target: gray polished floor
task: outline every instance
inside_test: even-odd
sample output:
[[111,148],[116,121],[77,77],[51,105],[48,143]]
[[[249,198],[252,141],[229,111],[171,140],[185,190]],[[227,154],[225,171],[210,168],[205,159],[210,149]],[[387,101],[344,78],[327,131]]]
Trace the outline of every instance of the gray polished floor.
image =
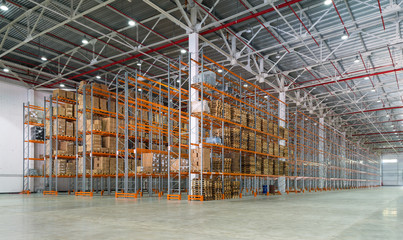
[[30,196],[18,195],[0,195],[0,239],[167,239],[310,239],[361,239],[365,240],[378,239],[403,239],[403,187],[384,187],[375,189],[349,190],[281,196],[276,196],[252,198],[248,197],[241,200],[234,200],[203,202],[171,201],[146,198],[135,200],[117,199],[110,197],[77,198],[73,196],[44,197],[38,193]]

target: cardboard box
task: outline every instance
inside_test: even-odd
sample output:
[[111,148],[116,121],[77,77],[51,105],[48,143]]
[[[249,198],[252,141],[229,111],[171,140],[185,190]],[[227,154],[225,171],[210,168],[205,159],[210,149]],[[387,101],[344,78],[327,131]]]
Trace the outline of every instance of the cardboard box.
[[62,116],[66,116],[66,110],[64,106],[63,105],[55,106],[57,105],[53,106],[53,116],[58,116],[56,115]]
[[57,96],[59,97],[66,98],[66,91],[65,91],[61,89],[57,89],[53,90],[53,97],[57,97]]
[[210,157],[210,149],[205,148],[203,149],[199,149],[192,149],[191,152],[191,159],[192,165],[191,163],[192,171],[200,171],[201,169],[201,165],[203,165],[203,167],[202,171],[210,171],[211,166]]
[[[110,158],[110,174],[116,174],[116,158]],[[124,164],[123,159],[119,158],[118,161],[118,172],[119,174],[125,172],[123,171],[124,169]]]
[[75,92],[73,91],[66,91],[66,98],[73,100],[76,100]]
[[67,160],[66,167],[66,175],[75,175],[76,173],[76,160]]
[[72,104],[65,104],[65,116],[69,117],[73,117],[74,115],[74,108]]
[[91,142],[91,135],[86,135],[86,145],[87,151],[91,151],[91,144],[93,144],[94,151],[95,153],[95,149],[99,149],[102,148],[102,137],[99,135],[94,135],[93,133],[93,137]]
[[106,118],[102,118],[101,122],[102,126],[102,129],[103,131],[115,133],[116,131],[116,118],[108,117]]
[[68,122],[67,120],[66,125],[65,135],[68,136],[75,136],[74,126],[74,122]]
[[[90,174],[91,170],[91,159],[88,157],[86,157],[85,166],[86,171],[85,172],[86,174]],[[78,160],[78,169],[77,169],[79,174],[82,174],[83,172],[84,162],[82,157],[81,156]]]
[[64,155],[73,155],[75,154],[74,143],[70,141],[60,141],[59,144],[59,150],[63,151],[64,153]]
[[63,137],[66,133],[65,131],[66,129],[66,120],[64,119],[58,118],[53,120],[53,135],[63,135]]
[[109,174],[110,172],[110,158],[108,157],[97,157],[95,158],[94,159],[94,174]]
[[107,111],[108,109],[108,100],[103,98],[100,98],[99,101],[99,105],[101,110],[103,110]]

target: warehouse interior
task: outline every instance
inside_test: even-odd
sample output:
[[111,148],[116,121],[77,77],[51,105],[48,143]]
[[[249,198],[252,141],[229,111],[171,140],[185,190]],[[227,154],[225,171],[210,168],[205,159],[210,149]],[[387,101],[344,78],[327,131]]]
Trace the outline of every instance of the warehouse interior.
[[147,239],[401,239],[403,232],[401,226],[403,206],[403,93],[403,43],[401,20],[403,0],[85,0],[0,0],[0,134],[0,228],[3,239],[122,239],[126,238]]

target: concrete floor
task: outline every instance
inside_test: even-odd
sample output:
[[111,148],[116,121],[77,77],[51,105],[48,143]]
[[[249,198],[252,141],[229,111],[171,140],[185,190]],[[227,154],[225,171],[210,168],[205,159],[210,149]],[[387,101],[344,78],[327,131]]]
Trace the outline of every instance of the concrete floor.
[[252,198],[248,197],[241,200],[234,200],[203,202],[171,201],[145,198],[136,200],[118,199],[110,197],[97,197],[89,198],[69,196],[47,197],[38,194],[26,195],[0,195],[0,239],[158,239],[299,239],[319,240],[330,239],[383,239],[403,239],[403,187],[385,187],[376,189],[348,190],[322,193],[292,194],[288,196],[276,196]]

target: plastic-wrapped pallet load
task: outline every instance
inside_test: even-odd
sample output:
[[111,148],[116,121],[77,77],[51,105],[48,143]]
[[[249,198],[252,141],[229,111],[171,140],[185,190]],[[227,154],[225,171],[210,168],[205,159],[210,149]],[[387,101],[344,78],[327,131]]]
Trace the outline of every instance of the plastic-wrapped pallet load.
[[210,111],[210,107],[209,109],[208,103],[205,99],[204,101],[192,101],[192,111],[190,112],[195,113],[201,113],[203,111],[205,113],[209,113]]
[[217,84],[216,79],[216,74],[214,72],[210,71],[206,71],[206,72],[201,73],[196,76],[196,83],[202,83],[202,82],[209,85],[215,86]]

